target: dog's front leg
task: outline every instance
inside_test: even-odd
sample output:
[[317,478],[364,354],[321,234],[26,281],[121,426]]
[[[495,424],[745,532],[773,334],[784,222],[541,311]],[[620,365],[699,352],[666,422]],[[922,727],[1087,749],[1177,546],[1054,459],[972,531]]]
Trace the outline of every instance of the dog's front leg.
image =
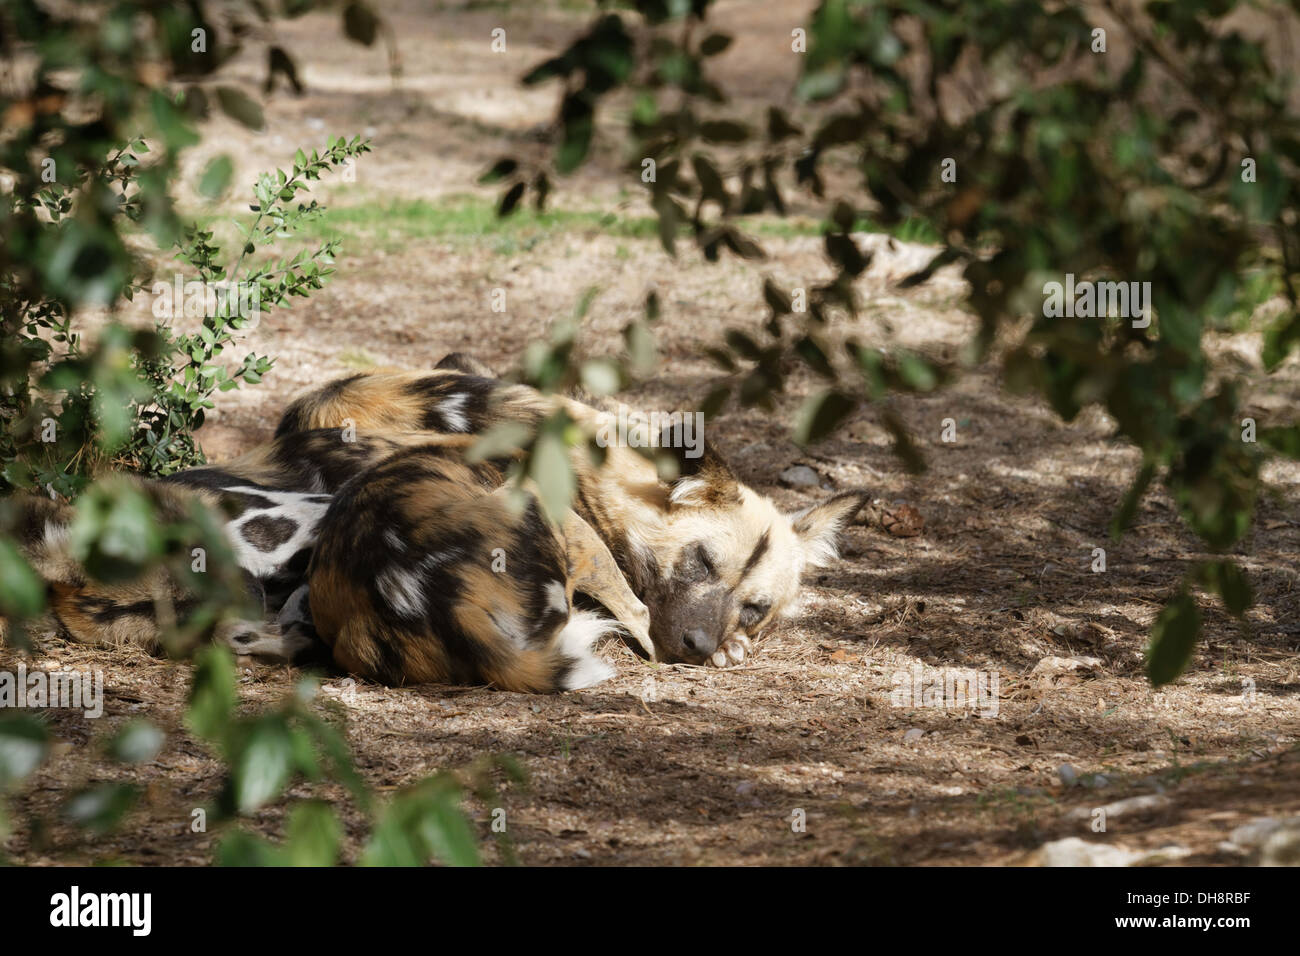
[[569,512],[563,526],[571,588],[584,593],[601,603],[624,626],[647,653],[652,661],[656,659],[655,649],[649,633],[650,612],[630,589],[624,576],[606,545],[586,521],[574,512]]

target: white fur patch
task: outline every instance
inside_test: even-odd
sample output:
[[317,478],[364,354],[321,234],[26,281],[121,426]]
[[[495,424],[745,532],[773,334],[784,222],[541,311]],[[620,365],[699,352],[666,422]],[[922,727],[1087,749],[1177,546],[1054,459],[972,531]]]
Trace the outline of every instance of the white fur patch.
[[618,624],[613,620],[591,612],[575,610],[571,614],[568,622],[556,638],[556,648],[574,662],[563,682],[563,689],[569,690],[595,685],[615,675],[615,668],[594,653],[593,646],[598,639],[618,631]]
[[470,424],[464,409],[469,396],[466,392],[449,395],[443,399],[438,409],[447,430],[454,432],[470,432]]
[[[248,487],[232,487],[221,490],[258,496],[274,502],[271,508],[250,508],[225,527],[239,565],[254,576],[260,578],[269,577],[286,564],[299,551],[314,545],[317,537],[317,528],[328,507],[328,502],[308,500],[320,496],[286,492],[271,491]],[[262,551],[240,533],[243,526],[258,519],[287,519],[296,525],[289,538],[270,551]]]
[[62,549],[68,542],[70,535],[69,525],[50,520],[46,522],[44,530],[44,543],[46,548],[52,552]]
[[553,580],[546,583],[544,587],[546,594],[548,607],[562,614],[568,612],[568,605],[565,584],[557,580]]
[[390,567],[379,574],[376,579],[376,586],[380,593],[398,614],[410,618],[416,618],[422,616],[424,609],[424,596],[420,576],[421,567],[414,570]]
[[528,635],[518,616],[501,609],[489,611],[489,616],[497,630],[520,650],[527,648]]

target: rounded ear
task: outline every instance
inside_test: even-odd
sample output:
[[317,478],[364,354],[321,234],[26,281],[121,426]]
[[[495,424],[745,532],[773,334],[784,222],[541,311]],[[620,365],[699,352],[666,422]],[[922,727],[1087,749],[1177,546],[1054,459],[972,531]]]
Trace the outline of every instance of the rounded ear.
[[790,515],[792,527],[802,547],[807,567],[823,567],[838,558],[838,536],[849,524],[857,513],[870,499],[869,491],[850,491],[835,495],[828,499]]
[[672,456],[678,467],[678,476],[669,483],[669,500],[673,506],[710,506],[719,507],[739,504],[741,500],[740,483],[722,458],[710,444],[703,441],[702,435],[692,444],[682,441],[680,430],[675,433],[673,426],[665,426],[660,436],[660,449]]

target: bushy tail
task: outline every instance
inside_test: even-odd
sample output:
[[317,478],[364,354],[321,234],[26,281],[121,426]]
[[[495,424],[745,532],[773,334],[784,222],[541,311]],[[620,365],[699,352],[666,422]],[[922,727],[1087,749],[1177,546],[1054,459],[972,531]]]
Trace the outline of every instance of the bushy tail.
[[595,653],[594,645],[603,637],[617,632],[619,628],[617,621],[588,611],[572,609],[566,624],[555,636],[547,649],[524,651],[494,667],[489,679],[500,689],[531,693],[552,693],[591,686],[614,676],[615,669]]

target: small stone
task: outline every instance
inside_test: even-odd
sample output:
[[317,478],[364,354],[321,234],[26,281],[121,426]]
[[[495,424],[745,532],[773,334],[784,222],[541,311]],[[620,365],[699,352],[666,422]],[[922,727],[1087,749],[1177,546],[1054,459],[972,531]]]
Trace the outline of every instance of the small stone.
[[1085,841],[1077,837],[1070,837],[1042,845],[1034,854],[1033,861],[1038,866],[1106,867],[1161,864],[1191,856],[1191,850],[1181,846],[1171,845],[1152,851],[1134,851],[1118,845]]
[[1300,821],[1294,821],[1284,825],[1272,834],[1263,845],[1260,861],[1260,866],[1282,866],[1291,867],[1300,866]]
[[821,477],[815,470],[806,465],[795,465],[784,470],[778,477],[782,484],[792,488],[818,488],[821,484]]
[[1074,786],[1077,781],[1079,776],[1076,770],[1070,764],[1062,764],[1058,769],[1058,776],[1065,787],[1069,787]]
[[1083,656],[1066,657],[1056,656],[1048,656],[1039,660],[1029,674],[1033,675],[1050,676],[1091,671],[1101,667],[1103,662],[1100,658]]
[[[1171,802],[1169,798],[1161,795],[1141,795],[1103,805],[1100,809],[1105,813],[1107,819],[1138,813],[1163,809],[1169,806]],[[1067,813],[1064,818],[1069,821],[1089,821],[1092,817],[1094,808],[1086,807],[1077,807]]]
[[923,738],[925,734],[924,730],[920,728],[910,728],[905,733],[903,739],[905,743],[917,741]]

